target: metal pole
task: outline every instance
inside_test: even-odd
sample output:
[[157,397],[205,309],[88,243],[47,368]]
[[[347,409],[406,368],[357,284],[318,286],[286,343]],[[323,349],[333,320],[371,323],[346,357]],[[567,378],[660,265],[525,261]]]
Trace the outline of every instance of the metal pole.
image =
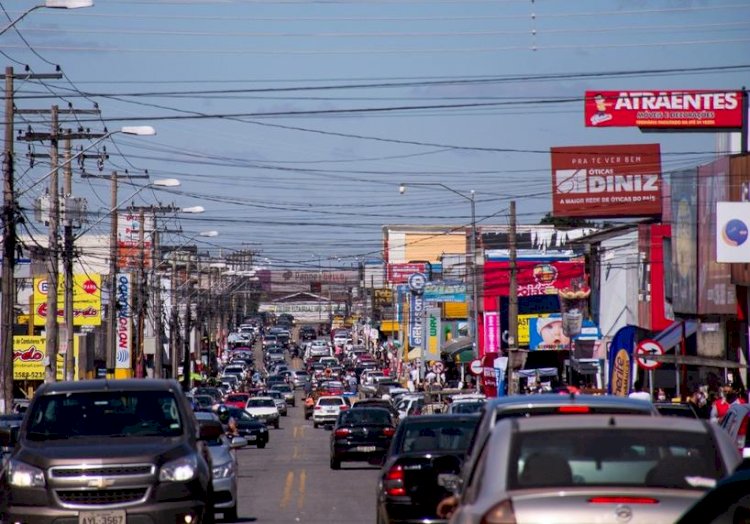
[[57,299],[58,283],[58,259],[59,195],[58,172],[58,106],[53,105],[51,115],[51,140],[50,155],[51,173],[49,183],[49,196],[50,200],[49,219],[47,267],[48,271],[47,282],[47,312],[45,329],[46,333],[46,350],[45,383],[56,382],[56,375],[58,347],[58,332],[57,315],[58,303]]
[[116,360],[116,320],[117,298],[117,248],[118,220],[117,207],[118,175],[116,171],[113,171],[110,178],[111,184],[111,208],[110,233],[109,260],[109,306],[107,312],[107,352],[106,357],[107,374],[113,378],[115,374]]
[[186,261],[186,267],[185,272],[186,276],[185,289],[185,310],[183,346],[184,350],[183,359],[183,389],[187,392],[190,388],[191,353],[190,348],[191,314],[191,303],[190,291],[191,285],[190,270],[190,261],[191,255],[188,253]]
[[161,378],[163,375],[163,355],[162,332],[162,310],[161,291],[162,293],[161,278],[156,272],[161,260],[159,251],[158,242],[159,237],[156,225],[156,213],[154,213],[152,218],[153,222],[152,244],[151,255],[151,286],[153,294],[153,321],[155,342],[154,365],[154,378]]
[[2,300],[0,304],[1,311],[0,344],[1,364],[2,394],[0,398],[0,413],[6,414],[11,412],[13,396],[13,334],[15,295],[13,282],[16,249],[14,175],[14,72],[12,67],[5,67],[5,126],[4,141],[5,147],[3,163],[4,180],[3,187],[3,253],[1,287]]
[[145,293],[144,292],[145,268],[144,264],[145,252],[145,210],[141,208],[138,215],[139,225],[139,253],[138,268],[136,288],[136,338],[135,351],[137,355],[135,361],[136,371],[135,376],[138,378],[144,378],[145,374],[145,359],[143,339],[144,331]]
[[74,281],[73,268],[73,221],[70,206],[72,194],[72,188],[71,143],[70,130],[67,130],[64,140],[63,192],[65,203],[64,228],[63,232],[64,238],[63,264],[64,274],[64,319],[66,330],[66,351],[64,364],[65,380],[70,381],[74,380],[75,374],[74,341],[74,292],[73,285]]
[[516,365],[518,337],[518,307],[517,284],[517,254],[516,225],[516,212],[515,201],[510,201],[510,208],[509,254],[510,275],[509,276],[509,301],[508,312],[509,334],[508,346],[509,348],[508,383],[508,389],[509,395],[517,392],[517,385],[513,375],[513,371]]
[[171,304],[170,315],[170,350],[171,378],[176,380],[178,376],[179,366],[179,356],[178,343],[179,339],[178,332],[178,313],[177,294],[176,290],[177,286],[177,263],[174,252],[172,252],[172,268],[170,292],[170,300]]

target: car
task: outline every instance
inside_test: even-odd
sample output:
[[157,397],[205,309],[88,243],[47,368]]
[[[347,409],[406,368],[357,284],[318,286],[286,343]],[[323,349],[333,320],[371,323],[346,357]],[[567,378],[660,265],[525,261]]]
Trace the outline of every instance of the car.
[[314,428],[318,428],[322,424],[333,424],[337,419],[341,411],[348,409],[348,404],[342,396],[331,396],[319,396],[314,406],[312,416]]
[[340,412],[332,431],[330,441],[330,469],[339,470],[342,462],[363,461],[370,463],[380,464],[389,446],[395,431],[396,424],[390,412],[382,407],[361,407],[357,409],[353,409]]
[[750,457],[750,439],[748,439],[748,421],[750,421],[750,404],[733,403],[719,423],[720,427],[725,430],[736,444],[739,451],[745,458]]
[[290,382],[295,389],[299,389],[304,388],[311,379],[310,375],[304,370],[290,370],[288,377]]
[[207,395],[212,397],[214,405],[215,404],[221,403],[223,396],[218,388],[209,386],[198,386],[190,392],[194,395]]
[[275,389],[271,389],[262,394],[263,396],[267,396],[272,398],[281,416],[288,416],[288,410],[287,403],[282,393]]
[[388,452],[379,477],[376,500],[377,510],[376,523],[381,524],[397,522],[438,522],[437,509],[439,502],[451,492],[439,483],[442,475],[458,474],[472,434],[478,422],[477,416],[440,414],[406,418],[400,421]]
[[479,414],[484,407],[486,400],[478,399],[464,399],[452,401],[448,407],[447,413],[456,414],[473,414],[471,413]]
[[162,524],[180,522],[209,522],[213,520],[212,463],[207,443],[222,435],[217,427],[200,427],[178,382],[174,380],[141,378],[115,380],[105,379],[53,382],[38,386],[15,440],[13,452],[0,476],[0,514],[5,523],[75,522],[115,522],[136,521]]
[[381,380],[377,381],[377,385],[374,394],[375,397],[383,398],[384,395],[389,395],[393,389],[402,389],[402,385],[399,382],[386,377],[386,380]]
[[202,412],[195,415],[200,427],[213,426],[218,426],[218,437],[206,441],[212,460],[212,481],[215,512],[222,512],[225,522],[235,522],[238,516],[237,505],[238,501],[237,492],[237,478],[238,466],[236,458],[232,450],[247,446],[248,441],[240,436],[230,439],[223,433],[223,428],[217,414]]
[[193,399],[197,407],[196,411],[211,411],[215,403],[212,397],[208,395],[193,395]]
[[387,410],[391,415],[395,421],[398,421],[400,416],[398,412],[390,401],[382,399],[371,398],[369,399],[355,399],[353,403],[352,408],[359,409],[364,408],[379,407]]
[[249,397],[250,397],[249,393],[231,393],[226,396],[223,403],[227,406],[232,407],[244,408]]
[[299,337],[300,341],[316,340],[317,336],[317,331],[314,327],[310,326],[302,326],[299,330]]
[[654,402],[654,406],[662,416],[676,416],[696,419],[699,418],[695,410],[690,403],[662,402]]
[[273,389],[282,393],[284,400],[285,398],[286,403],[294,407],[296,406],[296,400],[295,393],[293,387],[286,383],[278,383],[273,385]]
[[720,480],[715,487],[710,490],[682,515],[676,524],[691,524],[699,522],[718,524],[730,524],[747,522],[750,515],[750,501],[748,497],[750,490],[750,460],[744,459],[732,474]]
[[399,418],[402,419],[410,415],[420,415],[425,402],[424,399],[424,394],[420,393],[411,393],[403,396],[398,400],[395,406],[399,414]]
[[[477,524],[497,520],[501,514],[504,522],[528,523],[549,522],[568,524],[586,522],[616,523],[625,522],[673,523],[719,479],[735,469],[742,459],[730,438],[716,424],[679,417],[660,417],[657,422],[652,416],[611,414],[603,415],[538,416],[526,418],[506,418],[498,422],[466,477],[460,501],[451,518],[452,523]],[[449,485],[456,479],[446,475],[442,482]]]
[[244,409],[232,407],[228,407],[229,416],[235,419],[237,425],[237,429],[240,435],[246,439],[250,445],[255,445],[261,449],[265,447],[269,441],[269,433],[266,425],[258,419],[247,413]]
[[332,342],[336,346],[344,346],[347,342],[351,342],[351,333],[346,330],[339,330],[334,334]]
[[609,395],[570,394],[560,394],[511,395],[504,397],[488,399],[481,414],[479,423],[469,445],[465,467],[469,467],[482,447],[498,421],[505,418],[529,417],[547,415],[635,414],[659,416],[658,412],[652,403],[634,399]]
[[275,429],[279,429],[279,425],[280,413],[273,398],[265,396],[258,396],[249,398],[244,408],[247,413],[268,425],[273,425]]
[[308,349],[308,354],[305,356],[314,357],[323,357],[332,355],[332,351],[329,345],[323,340],[313,340]]

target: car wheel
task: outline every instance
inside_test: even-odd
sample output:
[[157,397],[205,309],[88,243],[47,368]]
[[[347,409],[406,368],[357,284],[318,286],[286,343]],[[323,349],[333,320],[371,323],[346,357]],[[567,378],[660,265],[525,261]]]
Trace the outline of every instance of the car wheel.
[[261,449],[266,447],[266,442],[263,441],[259,441],[257,444],[257,448]]
[[311,415],[312,414],[306,413],[305,414],[305,418],[306,420],[310,419]]
[[275,429],[279,429],[279,423],[278,418],[274,423],[274,427]]
[[280,414],[283,416],[287,416],[288,414],[286,411]]
[[318,423],[314,421],[313,424],[313,426],[316,430],[318,427]]
[[229,508],[224,509],[223,513],[224,521],[227,522],[236,522],[238,519],[238,515],[237,506],[236,504]]
[[335,458],[336,457],[331,457],[330,460],[330,468],[333,470],[339,470],[341,467],[341,462],[340,460]]
[[291,406],[294,407],[296,407],[296,402],[292,402]]

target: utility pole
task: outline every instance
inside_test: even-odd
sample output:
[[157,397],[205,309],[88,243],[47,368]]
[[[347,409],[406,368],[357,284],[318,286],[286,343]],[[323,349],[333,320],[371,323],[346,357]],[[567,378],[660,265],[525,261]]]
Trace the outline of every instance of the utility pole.
[[107,374],[114,379],[116,364],[116,350],[117,346],[116,323],[117,295],[117,250],[118,214],[116,209],[117,205],[118,181],[118,173],[114,170],[110,177],[111,184],[110,188],[111,216],[110,225],[109,260],[109,306],[107,312],[107,349],[106,358]]
[[145,359],[143,343],[144,333],[145,294],[144,292],[145,270],[144,257],[145,259],[145,212],[142,207],[138,212],[139,222],[138,242],[140,253],[138,264],[138,268],[136,290],[136,318],[137,322],[136,329],[136,338],[135,350],[136,354],[135,363],[136,367],[135,374],[137,378],[144,378]]
[[184,329],[183,346],[184,350],[183,359],[183,389],[188,392],[191,383],[190,379],[191,361],[190,343],[191,317],[191,299],[190,292],[191,292],[190,261],[191,255],[188,253],[186,260],[186,267],[185,272],[186,276],[185,289],[185,310]]
[[162,332],[162,306],[161,295],[162,289],[161,282],[161,278],[158,273],[161,260],[158,243],[159,237],[159,233],[156,224],[156,213],[152,215],[153,225],[151,255],[151,286],[153,294],[153,321],[155,341],[154,366],[154,378],[162,378],[163,372],[163,355]]
[[45,329],[46,333],[46,348],[45,383],[56,382],[56,375],[58,346],[57,301],[58,282],[59,206],[58,169],[58,106],[54,105],[52,109],[51,117],[50,154],[50,164],[51,168],[49,184],[49,196],[50,200],[49,215],[48,249],[47,264],[48,273],[47,278],[47,312]]
[[71,156],[72,142],[70,136],[70,129],[65,132],[64,145],[63,190],[63,197],[66,204],[65,208],[63,238],[64,254],[63,258],[64,280],[64,320],[66,328],[66,351],[64,365],[64,376],[66,381],[73,381],[75,376],[74,337],[74,320],[73,259],[73,225],[71,203],[72,205],[72,175]]
[[509,337],[508,344],[509,348],[508,383],[508,395],[516,393],[517,389],[517,385],[513,377],[513,370],[516,365],[518,353],[518,296],[517,273],[517,242],[516,235],[517,231],[516,218],[516,202],[511,200],[510,205],[509,257],[510,272],[509,283],[509,305],[508,309]]
[[15,292],[14,273],[17,241],[16,226],[17,205],[15,199],[14,166],[15,159],[14,150],[14,120],[16,112],[14,105],[14,78],[28,80],[37,79],[58,79],[62,77],[62,73],[41,74],[23,73],[15,74],[13,67],[6,67],[3,77],[5,81],[4,110],[3,206],[2,210],[3,232],[3,250],[2,273],[0,280],[0,357],[0,379],[2,394],[0,394],[0,413],[11,413],[13,397],[13,328],[15,317]]
[[176,380],[178,376],[179,366],[179,356],[178,343],[179,339],[178,328],[177,280],[177,262],[175,256],[175,252],[172,252],[172,268],[170,292],[170,300],[171,304],[170,313],[170,350],[171,378]]

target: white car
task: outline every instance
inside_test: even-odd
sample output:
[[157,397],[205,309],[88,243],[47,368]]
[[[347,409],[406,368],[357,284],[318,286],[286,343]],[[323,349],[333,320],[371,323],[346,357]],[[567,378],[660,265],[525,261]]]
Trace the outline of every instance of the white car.
[[273,398],[264,396],[263,396],[249,398],[245,407],[245,411],[263,422],[267,425],[273,425],[277,430],[279,427],[280,413]]
[[342,396],[320,396],[317,400],[313,410],[313,425],[316,429],[320,424],[333,424],[337,419],[340,412],[346,409],[350,406]]
[[311,343],[309,347],[309,353],[308,357],[319,357],[332,356],[331,348],[326,341],[320,340],[316,340]]

